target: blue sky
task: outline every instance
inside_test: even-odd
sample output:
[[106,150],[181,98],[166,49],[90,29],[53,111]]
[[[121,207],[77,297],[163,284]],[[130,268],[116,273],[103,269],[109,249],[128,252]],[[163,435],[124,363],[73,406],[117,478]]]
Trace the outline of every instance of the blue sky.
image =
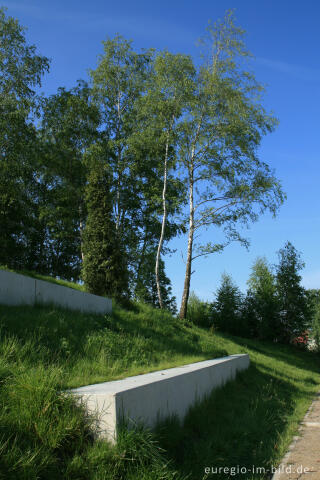
[[[137,49],[151,47],[190,54],[197,60],[199,53],[195,43],[204,32],[209,19],[215,20],[223,15],[226,9],[235,8],[238,25],[246,30],[246,44],[255,56],[252,67],[259,81],[267,85],[267,93],[263,103],[267,110],[274,112],[280,122],[276,131],[264,139],[260,151],[260,158],[275,169],[277,177],[281,179],[287,198],[275,220],[266,214],[246,232],[252,243],[249,251],[236,244],[228,246],[223,253],[196,260],[193,267],[192,288],[201,298],[211,300],[218,286],[222,272],[230,273],[241,289],[245,290],[251,266],[256,257],[265,255],[272,264],[277,262],[277,252],[289,239],[301,253],[307,266],[302,273],[305,288],[320,288],[320,257],[319,252],[320,218],[319,209],[320,155],[319,150],[320,64],[319,60],[320,38],[319,30],[320,12],[320,1],[272,0],[197,0],[164,0],[160,2],[119,0],[118,2],[106,0],[64,0],[8,0],[2,4],[8,8],[7,13],[19,19],[20,23],[28,28],[27,35],[28,41],[36,44],[40,52],[52,59],[50,72],[43,81],[43,91],[47,94],[54,93],[59,86],[73,87],[78,78],[87,79],[87,70],[96,66],[98,56],[102,51],[101,41],[118,33],[132,40]],[[186,251],[186,238],[182,237],[173,241],[171,245],[177,252],[166,259],[167,272],[172,281],[174,293],[180,303],[185,267],[180,253]],[[215,231],[204,232],[204,241],[215,240]]]

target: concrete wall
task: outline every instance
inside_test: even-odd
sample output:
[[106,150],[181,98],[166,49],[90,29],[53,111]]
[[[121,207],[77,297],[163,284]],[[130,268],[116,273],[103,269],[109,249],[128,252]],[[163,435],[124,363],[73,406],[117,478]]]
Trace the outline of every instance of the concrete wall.
[[52,303],[67,309],[78,310],[84,312],[103,313],[111,313],[112,309],[112,300],[106,297],[102,297],[77,290],[41,280],[36,280],[36,287],[35,289],[36,293],[35,302],[39,304],[48,304]]
[[36,282],[34,278],[29,277],[22,275],[17,274],[3,270],[0,270],[0,304],[11,305],[34,305],[35,301],[35,288]]
[[234,379],[238,371],[248,368],[250,362],[249,355],[241,354],[196,363],[128,378],[121,380],[86,386],[70,391],[79,397],[86,403],[88,411],[97,415],[99,419],[98,425],[101,437],[106,438],[112,442],[116,442],[117,428],[123,418],[128,422],[129,426],[141,422],[152,428],[160,420],[174,414],[183,419],[189,408],[197,401],[202,399],[206,395],[210,394],[213,389],[221,386],[229,380]]
[[0,304],[11,305],[53,304],[67,309],[100,314],[111,313],[112,309],[112,301],[111,299],[90,294],[49,282],[10,272],[4,270],[0,270]]

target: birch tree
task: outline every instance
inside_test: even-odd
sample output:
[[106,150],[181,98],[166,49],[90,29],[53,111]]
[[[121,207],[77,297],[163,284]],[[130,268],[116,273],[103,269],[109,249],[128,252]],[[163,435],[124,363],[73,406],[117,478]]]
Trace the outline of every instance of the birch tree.
[[132,244],[136,244],[138,234],[137,219],[138,213],[141,209],[141,183],[143,175],[141,168],[142,157],[132,147],[132,141],[139,130],[137,115],[137,101],[146,90],[146,81],[150,73],[153,54],[152,50],[136,53],[132,47],[132,43],[119,36],[103,41],[104,53],[100,56],[97,68],[90,72],[92,80],[93,96],[100,110],[102,121],[100,128],[102,141],[106,143],[107,147],[105,158],[106,163],[111,167],[112,177],[110,185],[113,200],[112,205],[112,213],[115,223],[118,241],[122,246],[126,246],[128,255]]
[[[280,184],[269,167],[258,158],[257,150],[264,135],[273,131],[277,123],[276,119],[267,113],[260,103],[263,86],[257,82],[254,75],[245,70],[246,60],[251,56],[245,47],[243,40],[244,31],[234,25],[233,12],[227,12],[224,18],[208,28],[208,35],[204,44],[207,50],[197,74],[194,96],[184,120],[180,127],[181,145],[179,150],[181,162],[185,169],[189,200],[188,227],[188,240],[185,278],[180,313],[181,319],[186,317],[193,260],[197,258],[223,250],[231,241],[239,241],[246,245],[248,241],[240,235],[239,227],[257,220],[260,214],[267,210],[275,214],[285,198]],[[217,227],[223,230],[223,236],[216,233],[219,237],[204,245],[199,240],[201,229]]]
[[[168,215],[168,182],[175,182],[170,176],[170,171],[174,170],[176,162],[176,150],[178,135],[178,127],[187,105],[192,92],[195,70],[191,59],[189,56],[178,54],[173,54],[166,51],[157,55],[154,63],[153,74],[150,79],[149,87],[146,95],[141,102],[142,107],[146,113],[145,116],[149,125],[143,135],[148,135],[161,146],[163,152],[161,162],[159,169],[162,173],[162,192],[161,196],[162,210],[161,230],[157,250],[155,268],[156,284],[160,309],[165,307],[162,298],[160,279],[160,263],[165,237]],[[172,205],[174,200],[171,196],[170,200]]]

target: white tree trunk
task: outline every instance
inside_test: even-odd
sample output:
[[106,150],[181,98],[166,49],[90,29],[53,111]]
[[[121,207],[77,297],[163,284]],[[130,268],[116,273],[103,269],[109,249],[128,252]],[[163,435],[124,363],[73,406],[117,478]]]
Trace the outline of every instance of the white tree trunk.
[[167,218],[167,207],[166,198],[167,182],[168,160],[169,141],[170,137],[170,132],[171,128],[168,129],[167,136],[166,147],[165,152],[164,169],[163,186],[162,199],[163,213],[162,220],[161,233],[158,246],[156,258],[155,272],[158,297],[160,308],[162,309],[164,308],[163,304],[161,291],[160,284],[159,269],[161,252],[163,244],[165,231],[165,227]]

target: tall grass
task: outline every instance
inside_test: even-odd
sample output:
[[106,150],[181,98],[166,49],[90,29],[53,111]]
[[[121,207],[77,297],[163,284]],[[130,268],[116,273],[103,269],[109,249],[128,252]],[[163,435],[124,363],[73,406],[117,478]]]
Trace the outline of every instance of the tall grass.
[[76,403],[71,395],[63,391],[65,380],[63,367],[58,365],[57,356],[51,365],[47,358],[48,350],[29,341],[25,344],[13,337],[8,337],[1,342],[0,385],[0,478],[4,480],[22,480],[93,479],[97,480],[120,479],[157,479],[170,480],[182,478],[176,474],[169,464],[162,450],[150,432],[142,429],[134,431],[120,431],[118,444],[113,446],[103,441],[96,440],[96,418],[87,415],[84,405]]
[[[205,478],[204,470],[205,466],[262,465],[267,468],[277,463],[285,451],[320,382],[318,357],[312,353],[299,351],[293,347],[265,343],[213,333],[190,324],[184,324],[167,313],[158,311],[144,305],[135,305],[129,312],[116,306],[112,316],[100,316],[76,313],[45,307],[0,307],[0,479],[48,479],[101,480],[105,479],[142,480],[178,479],[185,477],[196,480]],[[163,423],[154,433],[141,429],[121,432],[116,447],[95,438],[96,419],[88,416],[83,405],[77,405],[71,396],[63,392],[69,388],[226,355],[246,352],[250,354],[251,366],[248,370],[191,409],[183,424],[174,419]],[[212,478],[229,478],[225,475],[213,475]]]

